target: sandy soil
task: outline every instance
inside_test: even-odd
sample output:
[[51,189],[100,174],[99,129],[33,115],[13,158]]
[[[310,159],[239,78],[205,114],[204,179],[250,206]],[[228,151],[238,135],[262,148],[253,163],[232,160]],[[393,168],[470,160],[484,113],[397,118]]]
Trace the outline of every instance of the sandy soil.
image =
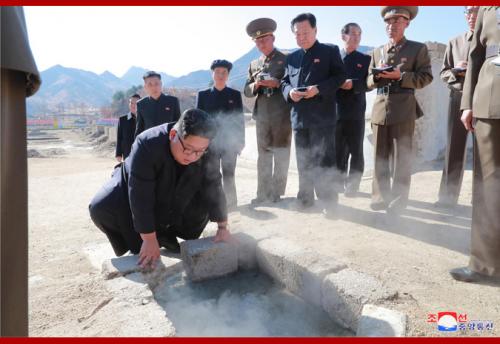
[[[398,291],[398,297],[385,305],[409,314],[409,336],[440,336],[435,324],[427,323],[428,314],[447,311],[467,314],[469,320],[493,321],[495,328],[490,331],[467,331],[464,335],[497,335],[500,324],[500,289],[494,286],[457,283],[448,274],[449,269],[467,264],[470,238],[471,196],[471,170],[466,171],[459,207],[451,212],[434,208],[441,171],[421,169],[413,176],[410,207],[397,220],[382,213],[369,210],[370,177],[364,177],[359,197],[351,199],[340,196],[340,213],[336,220],[325,219],[318,206],[305,213],[297,211],[293,200],[298,188],[297,172],[290,170],[286,199],[278,204],[252,209],[247,205],[256,193],[256,171],[255,152],[248,152],[238,161],[237,182],[240,208],[229,216],[233,231],[250,231],[262,228],[325,255],[342,261],[354,269],[372,275]],[[29,148],[37,150],[42,157],[29,158],[29,284],[30,336],[98,336],[107,324],[89,321],[109,303],[101,272],[93,266],[84,251],[89,245],[106,244],[105,236],[91,223],[87,210],[88,202],[109,176],[115,163],[111,150],[107,158],[89,148],[90,139],[81,133],[69,131],[50,131],[50,135],[59,139],[29,141]],[[246,145],[253,145],[251,136]],[[251,126],[247,135],[253,135]]]

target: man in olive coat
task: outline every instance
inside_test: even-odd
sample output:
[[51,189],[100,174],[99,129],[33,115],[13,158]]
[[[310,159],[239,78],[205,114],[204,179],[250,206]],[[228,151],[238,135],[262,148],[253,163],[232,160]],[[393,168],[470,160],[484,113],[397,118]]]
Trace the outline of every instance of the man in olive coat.
[[470,260],[468,267],[454,269],[450,271],[453,278],[460,281],[471,282],[493,281],[500,282],[500,95],[500,7],[496,6],[480,7],[471,44],[467,71],[463,91],[461,106],[463,113],[461,118],[467,130],[475,132],[473,187],[473,201]]
[[[425,44],[405,39],[404,32],[410,22],[417,15],[418,7],[414,6],[384,6],[381,10],[381,14],[386,24],[386,29],[389,39],[388,43],[374,50],[372,54],[367,82],[368,88],[377,88],[377,94],[373,107],[371,119],[374,141],[374,171],[373,176],[371,209],[376,210],[387,209],[388,212],[397,213],[406,207],[408,199],[411,178],[412,142],[415,124],[415,120],[424,115],[415,97],[415,89],[420,89],[431,83],[432,77],[431,63],[427,48]],[[392,187],[389,158],[392,151],[395,166]]]
[[290,151],[292,130],[290,120],[290,106],[283,98],[279,89],[280,80],[284,77],[286,62],[286,55],[274,47],[275,38],[273,33],[276,29],[276,22],[269,18],[258,18],[248,24],[246,30],[248,35],[252,38],[262,55],[250,64],[244,90],[245,97],[257,97],[253,111],[253,118],[256,122],[256,128],[258,155],[257,166],[257,197],[251,201],[253,205],[270,200],[276,203],[285,192],[290,158]]
[[445,163],[443,170],[439,192],[439,198],[435,205],[448,207],[456,205],[458,200],[464,172],[468,132],[464,127],[460,119],[461,115],[460,106],[462,95],[462,91],[467,65],[470,42],[472,38],[478,10],[480,6],[466,6],[465,11],[465,18],[469,26],[469,30],[449,41],[446,50],[440,75],[442,80],[447,84],[450,91],[448,114],[447,147],[446,145]]

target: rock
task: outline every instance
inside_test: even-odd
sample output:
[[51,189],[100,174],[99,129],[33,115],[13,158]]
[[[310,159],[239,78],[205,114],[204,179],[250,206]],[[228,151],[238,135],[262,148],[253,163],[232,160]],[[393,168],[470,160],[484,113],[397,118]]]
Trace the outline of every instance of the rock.
[[407,319],[406,315],[400,312],[380,307],[370,304],[366,304],[363,308],[356,335],[363,337],[404,337],[406,333],[406,327]]
[[182,259],[188,278],[194,281],[200,281],[214,278],[226,275],[237,271],[238,267],[238,254],[236,245],[222,242],[216,243],[213,242],[213,236],[208,238],[193,240],[187,240],[180,243]]
[[338,323],[347,328],[356,331],[363,306],[368,303],[379,303],[384,300],[391,299],[397,296],[397,292],[386,287],[377,279],[371,276],[349,269],[345,269],[337,273],[330,274],[324,278],[321,292],[323,309]]

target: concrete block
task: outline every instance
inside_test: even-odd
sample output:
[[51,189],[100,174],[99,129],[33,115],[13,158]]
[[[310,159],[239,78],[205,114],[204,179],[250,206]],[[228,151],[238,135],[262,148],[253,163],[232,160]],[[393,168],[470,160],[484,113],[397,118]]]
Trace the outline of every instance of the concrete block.
[[291,292],[302,298],[308,302],[320,306],[321,304],[321,288],[322,282],[325,276],[331,273],[337,272],[345,268],[345,264],[336,261],[330,257],[323,256],[311,251],[307,251],[290,241],[278,238],[272,238],[258,242],[256,254],[258,263],[260,270],[264,272],[283,285]]
[[238,268],[240,269],[247,270],[256,269],[258,266],[256,255],[256,251],[258,242],[267,238],[271,236],[268,231],[260,230],[256,230],[249,232],[238,232],[233,234],[235,238],[238,242]]
[[102,273],[105,279],[112,279],[118,277],[125,276],[129,274],[139,272],[143,273],[145,281],[154,287],[156,284],[168,275],[182,271],[182,263],[180,259],[161,255],[160,260],[155,270],[149,271],[142,270],[137,264],[138,260],[138,255],[130,255],[106,260],[102,263]]
[[407,319],[406,315],[400,312],[377,306],[371,304],[367,304],[363,307],[360,320],[359,321],[356,335],[362,337],[404,337],[406,334],[406,329]]
[[194,281],[199,281],[223,276],[237,271],[238,267],[238,254],[236,244],[222,243],[213,243],[213,237],[208,238],[193,240],[187,240],[181,243],[181,256],[188,278]]
[[391,299],[397,296],[397,292],[386,287],[377,279],[371,276],[349,269],[345,269],[337,273],[330,274],[323,280],[321,293],[322,299],[322,307],[334,320],[343,326],[352,330],[356,331],[363,306],[368,303],[379,303],[384,300]]

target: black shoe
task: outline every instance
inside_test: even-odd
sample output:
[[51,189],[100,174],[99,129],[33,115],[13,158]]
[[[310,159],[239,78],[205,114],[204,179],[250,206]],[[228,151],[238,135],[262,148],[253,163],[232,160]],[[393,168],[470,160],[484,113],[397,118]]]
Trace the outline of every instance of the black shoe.
[[387,203],[382,201],[378,201],[380,202],[371,202],[370,204],[370,208],[375,211],[386,210],[387,208]]
[[271,199],[272,202],[275,203],[280,202],[281,200],[281,196],[279,195],[273,195]]
[[298,205],[300,209],[304,209],[311,208],[314,204],[314,200],[305,199],[297,198]]
[[160,247],[162,247],[173,253],[180,253],[180,245],[177,240],[176,236],[170,233],[164,233],[158,234],[158,231],[157,233],[157,237]]
[[467,267],[460,267],[462,268],[457,268],[450,270],[450,274],[454,279],[458,281],[474,283],[479,282],[491,282],[500,283],[500,277],[488,276],[471,270]]

